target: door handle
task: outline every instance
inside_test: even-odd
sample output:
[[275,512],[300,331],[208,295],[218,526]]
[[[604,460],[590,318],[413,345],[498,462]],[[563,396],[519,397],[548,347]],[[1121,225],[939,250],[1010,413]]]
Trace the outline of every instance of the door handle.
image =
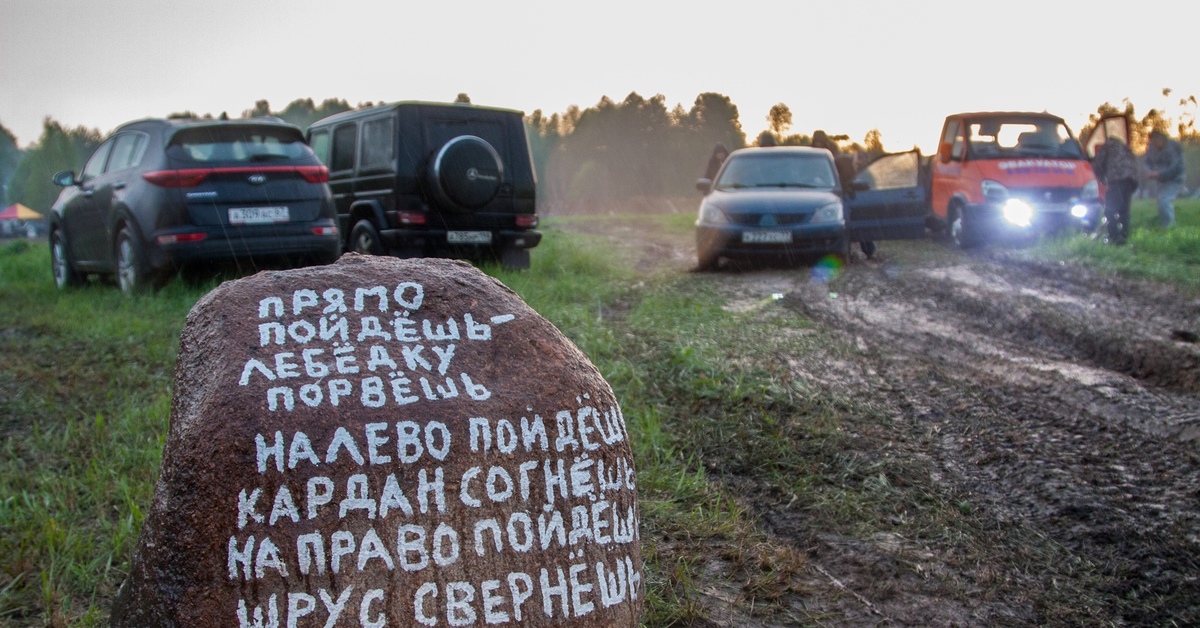
[[113,188],[116,190],[120,190],[125,188],[127,184],[123,181],[119,181],[115,183],[114,182]]

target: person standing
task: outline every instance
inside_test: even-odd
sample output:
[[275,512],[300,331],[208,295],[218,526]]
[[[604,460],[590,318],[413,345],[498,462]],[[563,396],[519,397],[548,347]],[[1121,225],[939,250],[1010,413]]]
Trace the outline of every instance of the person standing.
[[1146,174],[1147,178],[1158,182],[1157,198],[1159,218],[1164,228],[1170,227],[1175,223],[1174,200],[1182,191],[1185,175],[1182,149],[1179,143],[1170,139],[1163,131],[1155,130],[1151,132],[1145,156]]
[[827,133],[823,130],[815,130],[811,140],[811,146],[815,148],[823,148],[830,151],[836,158],[839,154],[839,150],[837,145],[829,139]]
[[716,175],[724,161],[730,153],[723,143],[716,143],[707,165],[704,177],[711,181],[715,179]]
[[1130,206],[1133,193],[1138,187],[1136,159],[1128,146],[1116,137],[1109,137],[1105,143],[1097,147],[1096,156],[1092,164],[1093,170],[1098,180],[1106,185],[1105,206],[1109,244],[1122,245],[1127,241],[1130,229]]

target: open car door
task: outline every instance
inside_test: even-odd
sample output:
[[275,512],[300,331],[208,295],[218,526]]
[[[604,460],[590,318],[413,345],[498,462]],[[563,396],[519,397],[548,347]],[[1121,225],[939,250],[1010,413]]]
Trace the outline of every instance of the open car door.
[[923,158],[917,150],[907,152],[883,155],[872,162],[855,176],[846,194],[847,228],[851,242],[887,240],[920,239],[926,237],[926,220],[929,202],[929,192],[923,176]]
[[1107,141],[1110,137],[1117,138],[1128,146],[1129,138],[1128,118],[1122,114],[1104,116],[1090,132],[1086,140],[1085,146],[1086,154],[1089,160],[1095,158],[1097,147]]

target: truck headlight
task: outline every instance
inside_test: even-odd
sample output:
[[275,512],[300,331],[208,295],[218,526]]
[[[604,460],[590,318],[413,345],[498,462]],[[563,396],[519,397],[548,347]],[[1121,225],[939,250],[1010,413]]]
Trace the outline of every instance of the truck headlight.
[[1098,181],[1092,180],[1083,187],[1081,193],[1081,197],[1085,199],[1099,199],[1099,190]]
[[1009,193],[1007,187],[997,181],[984,179],[981,183],[981,191],[985,199],[996,200],[1007,198]]
[[1082,219],[1086,217],[1089,212],[1089,208],[1085,205],[1081,203],[1075,203],[1071,208],[1070,212],[1073,217]]
[[1002,212],[1005,219],[1009,222],[1020,227],[1027,227],[1031,224],[1034,211],[1032,207],[1027,203],[1020,199],[1013,198],[1006,201],[1002,208]]
[[822,223],[841,222],[843,218],[843,205],[839,202],[834,202],[821,207],[815,211],[809,223]]

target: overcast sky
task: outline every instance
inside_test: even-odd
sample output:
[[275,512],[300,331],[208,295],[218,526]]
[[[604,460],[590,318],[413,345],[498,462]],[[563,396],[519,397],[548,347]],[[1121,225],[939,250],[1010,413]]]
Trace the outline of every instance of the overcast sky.
[[808,134],[819,128],[858,140],[877,127],[888,150],[932,149],[944,115],[959,110],[1046,110],[1064,117],[1076,132],[1101,103],[1131,99],[1140,114],[1156,106],[1175,116],[1180,96],[1200,95],[1200,54],[1193,38],[1200,24],[1200,3],[1151,0],[1117,3],[1046,0],[1006,2],[705,1],[605,0],[601,2],[469,0],[412,2],[405,0],[0,0],[0,121],[24,146],[37,140],[45,117],[106,132],[125,121],[186,110],[235,116],[266,98],[277,111],[296,98],[343,98],[351,103],[408,100],[449,101],[463,91],[479,104],[550,113],[594,105],[603,95],[619,101],[633,91],[690,107],[699,93],[711,91],[727,94],[739,108],[742,126],[751,139],[765,127],[769,107],[782,101],[794,112],[794,131]]

